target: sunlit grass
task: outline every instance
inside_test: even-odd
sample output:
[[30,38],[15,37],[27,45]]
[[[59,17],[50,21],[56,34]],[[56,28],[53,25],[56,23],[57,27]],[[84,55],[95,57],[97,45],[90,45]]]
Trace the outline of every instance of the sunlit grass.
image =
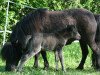
[[99,71],[95,71],[91,66],[91,51],[90,49],[89,54],[85,64],[84,70],[80,71],[81,70],[77,70],[75,69],[78,65],[81,59],[81,50],[79,44],[80,43],[71,43],[73,44],[64,47],[63,50],[64,60],[64,64],[66,71],[67,72],[63,72],[61,69],[60,61],[59,64],[59,70],[57,71],[55,71],[55,60],[54,53],[52,52],[47,52],[47,55],[50,67],[48,70],[43,70],[43,65],[44,67],[43,62],[43,60],[40,54],[39,61],[39,68],[35,69],[37,68],[33,68],[34,60],[34,58],[32,58],[26,62],[26,63],[22,72],[18,73],[20,72],[5,72],[4,67],[4,63],[0,58],[0,75],[100,75],[100,72]]

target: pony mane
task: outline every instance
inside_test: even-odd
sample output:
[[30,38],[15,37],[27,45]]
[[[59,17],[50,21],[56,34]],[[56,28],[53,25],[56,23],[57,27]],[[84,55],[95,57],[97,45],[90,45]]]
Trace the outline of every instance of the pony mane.
[[[42,8],[38,9],[34,11],[31,12],[25,16],[18,22],[16,24],[13,28],[11,35],[10,39],[11,37],[11,41],[12,39],[15,43],[15,41],[20,39],[17,39],[22,37],[19,37],[19,33],[24,36],[26,35],[30,35],[36,32],[41,32],[43,28],[42,21],[42,20],[45,15],[45,11],[46,13],[47,9],[40,9]],[[13,36],[13,37],[12,38],[12,36]]]
[[40,30],[41,32],[42,28],[42,20],[45,15],[47,10],[45,9],[40,9],[42,8],[38,9],[34,11],[31,12],[22,18],[16,25],[20,25],[19,26],[23,31],[25,34],[32,34],[32,32],[38,32]]
[[[13,48],[10,42],[7,42],[7,44],[6,42],[1,50],[1,54],[2,60],[6,60],[10,57],[11,58],[12,57],[13,53],[12,55],[13,51],[12,53],[13,49]],[[10,54],[11,56],[9,56]]]
[[[7,42],[7,44],[6,42],[1,50],[1,54],[2,60],[10,60],[8,61],[16,60],[18,58],[22,55],[21,54],[20,50],[15,50],[11,43],[12,42]],[[15,58],[16,58],[16,59],[15,59]]]

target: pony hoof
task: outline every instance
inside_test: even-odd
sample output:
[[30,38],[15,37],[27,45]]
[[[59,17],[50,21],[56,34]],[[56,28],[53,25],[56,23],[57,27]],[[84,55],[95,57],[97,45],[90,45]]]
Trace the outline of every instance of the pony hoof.
[[79,70],[83,70],[83,67],[78,67],[75,69]]
[[58,71],[58,69],[55,70]]
[[17,69],[16,72],[21,72],[22,70]]
[[22,68],[18,68],[17,67],[16,72],[21,72],[22,70]]

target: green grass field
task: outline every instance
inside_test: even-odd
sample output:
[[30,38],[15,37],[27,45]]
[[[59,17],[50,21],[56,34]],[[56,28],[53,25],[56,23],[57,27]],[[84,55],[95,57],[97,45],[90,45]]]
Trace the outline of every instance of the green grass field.
[[43,70],[43,61],[41,56],[40,55],[39,62],[39,68],[33,68],[34,59],[32,58],[26,62],[25,66],[24,67],[22,72],[5,72],[4,67],[5,63],[0,59],[0,75],[100,75],[100,72],[99,71],[95,71],[91,66],[91,51],[90,49],[88,57],[84,66],[84,70],[80,71],[81,70],[77,70],[75,69],[78,65],[81,59],[81,52],[80,48],[79,43],[71,43],[73,44],[64,47],[63,50],[64,60],[64,64],[66,71],[67,72],[63,72],[61,69],[60,61],[59,64],[59,70],[57,71],[55,71],[55,60],[54,53],[52,52],[47,52],[48,59],[50,67],[48,70]]

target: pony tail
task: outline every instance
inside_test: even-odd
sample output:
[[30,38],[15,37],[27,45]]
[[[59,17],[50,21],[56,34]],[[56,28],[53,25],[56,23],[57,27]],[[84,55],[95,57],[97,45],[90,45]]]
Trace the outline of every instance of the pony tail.
[[100,14],[96,15],[94,15],[95,18],[97,23],[97,27],[95,40],[96,42],[100,42]]

